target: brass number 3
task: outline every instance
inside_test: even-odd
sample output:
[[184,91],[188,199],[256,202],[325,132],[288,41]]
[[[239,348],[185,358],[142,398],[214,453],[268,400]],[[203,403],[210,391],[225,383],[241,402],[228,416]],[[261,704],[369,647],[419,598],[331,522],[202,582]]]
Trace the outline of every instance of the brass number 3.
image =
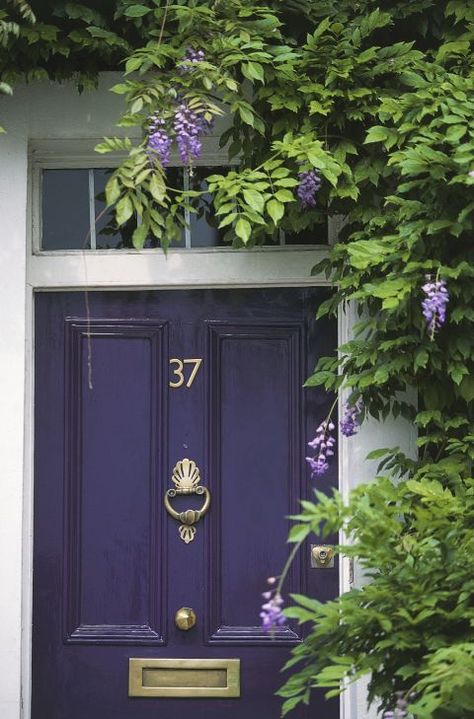
[[185,382],[184,365],[189,364],[193,364],[194,366],[186,382],[186,387],[190,388],[192,385],[202,362],[202,358],[192,359],[186,359],[182,360],[178,358],[173,358],[169,360],[170,365],[175,364],[178,366],[173,370],[173,374],[178,378],[175,382],[169,381],[169,386],[172,388],[180,388]]

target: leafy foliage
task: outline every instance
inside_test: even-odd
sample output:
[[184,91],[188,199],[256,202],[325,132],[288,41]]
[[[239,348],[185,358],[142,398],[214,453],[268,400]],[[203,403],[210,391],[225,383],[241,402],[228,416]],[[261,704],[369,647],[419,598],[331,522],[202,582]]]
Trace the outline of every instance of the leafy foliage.
[[348,506],[318,495],[316,504],[308,504],[297,518],[300,540],[305,532],[318,532],[322,521],[326,532],[343,527],[354,543],[339,549],[359,561],[370,582],[345,594],[336,601],[323,604],[294,595],[296,605],[286,610],[286,615],[311,624],[310,635],[294,651],[288,667],[301,663],[304,667],[292,676],[280,692],[287,700],[286,709],[307,698],[313,686],[329,687],[328,696],[339,694],[341,680],[352,681],[362,674],[371,673],[371,698],[382,697],[387,703],[397,689],[417,691],[419,697],[411,706],[416,717],[472,717],[473,700],[472,657],[473,589],[473,532],[474,508],[472,479],[466,477],[452,489],[445,487],[462,465],[451,460],[433,466],[420,466],[410,479],[395,485],[385,477],[379,477],[370,485],[357,488]]
[[[361,674],[370,674],[370,699],[389,707],[395,692],[417,692],[410,708],[418,719],[460,719],[474,716],[473,555],[473,429],[474,207],[474,134],[473,65],[474,7],[463,0],[267,0],[143,1],[119,0],[112,8],[54,0],[48,5],[32,2],[36,24],[23,1],[9,2],[0,13],[0,89],[21,78],[75,78],[81,87],[93,83],[99,70],[124,65],[124,79],[113,90],[124,97],[125,111],[119,122],[120,137],[104,139],[97,151],[121,151],[127,157],[108,182],[107,195],[121,225],[138,213],[143,220],[134,234],[135,247],[141,247],[150,233],[165,247],[182,232],[183,206],[197,212],[201,191],[170,188],[165,170],[148,156],[146,134],[152,112],[169,119],[178,98],[214,116],[224,113],[227,123],[220,140],[228,150],[233,169],[207,177],[216,216],[235,247],[250,246],[284,231],[314,231],[332,215],[346,218],[339,240],[318,268],[334,280],[335,293],[318,311],[323,317],[354,301],[361,308],[354,337],[333,356],[322,359],[307,384],[337,391],[344,383],[354,404],[361,397],[368,414],[378,419],[403,415],[418,429],[418,455],[409,459],[396,448],[379,450],[372,456],[382,460],[378,475],[370,485],[357,488],[346,505],[340,496],[316,493],[315,502],[304,502],[289,539],[296,543],[312,532],[343,530],[352,541],[340,550],[359,561],[371,582],[323,605],[299,595],[287,614],[311,625],[308,639],[296,648],[289,665],[293,672],[281,691],[285,712],[308,700],[313,687],[325,687],[331,696]],[[433,339],[420,309],[426,274],[446,280],[450,296],[446,323]],[[314,168],[322,178],[316,208],[302,212],[297,199],[298,174]],[[184,73],[183,64],[187,48],[204,51],[204,59]],[[417,388],[416,407],[406,399]]]
[[[0,7],[0,50],[8,48],[12,38],[17,38],[20,33],[20,24],[17,18],[28,23],[35,23],[35,17],[29,4],[24,0],[7,0],[6,5],[2,10]],[[9,83],[2,79],[0,82],[0,94],[12,95],[12,87]],[[0,132],[4,132],[4,128],[0,127]]]

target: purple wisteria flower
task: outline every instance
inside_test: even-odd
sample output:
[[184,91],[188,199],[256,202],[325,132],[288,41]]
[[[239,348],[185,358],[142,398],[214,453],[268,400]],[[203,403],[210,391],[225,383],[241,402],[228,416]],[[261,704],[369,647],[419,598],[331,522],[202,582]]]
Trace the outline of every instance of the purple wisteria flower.
[[204,117],[193,110],[183,101],[178,107],[174,117],[173,128],[176,134],[176,140],[181,160],[183,164],[187,165],[191,164],[192,160],[200,157],[202,146],[201,136],[209,132],[212,126]]
[[166,122],[156,113],[149,118],[149,130],[147,144],[147,151],[149,156],[152,161],[158,159],[163,166],[169,165],[172,141],[166,129]]
[[432,280],[431,276],[426,276],[427,282],[421,287],[426,297],[422,302],[422,311],[425,318],[432,340],[436,331],[444,324],[446,317],[446,307],[449,300],[449,294],[447,289],[445,280],[442,279]]
[[[286,623],[286,617],[283,615],[282,610],[284,602],[279,592],[275,589],[263,592],[262,596],[265,601],[261,608],[260,618],[262,619],[262,629],[265,631],[270,632]],[[275,583],[275,578],[271,577],[266,582],[271,585]]]
[[329,467],[328,458],[334,455],[335,438],[330,434],[334,431],[335,427],[333,422],[329,420],[325,420],[318,426],[314,439],[308,442],[308,446],[315,450],[317,454],[313,457],[306,457],[306,460],[310,465],[312,476],[319,476],[325,473]]
[[397,692],[397,699],[395,709],[391,709],[385,710],[382,716],[382,719],[401,719],[408,716],[408,703],[403,692]]
[[189,64],[182,66],[179,69],[183,72],[190,72],[194,69],[189,65],[194,64],[201,62],[205,60],[205,54],[203,50],[196,50],[192,47],[188,47],[182,60]]
[[360,426],[360,416],[363,405],[361,400],[358,400],[355,405],[350,405],[346,403],[342,419],[340,421],[340,432],[346,437],[350,437],[356,434]]
[[297,194],[302,208],[313,207],[316,205],[316,194],[321,186],[321,178],[319,174],[315,169],[298,173],[299,185],[297,189]]

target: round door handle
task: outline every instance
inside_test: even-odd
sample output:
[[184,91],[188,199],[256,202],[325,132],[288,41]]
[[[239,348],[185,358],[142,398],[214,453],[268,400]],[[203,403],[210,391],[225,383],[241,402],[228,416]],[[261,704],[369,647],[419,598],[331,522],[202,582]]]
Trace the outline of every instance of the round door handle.
[[182,631],[187,631],[194,627],[196,623],[197,618],[195,613],[193,609],[189,607],[182,607],[176,612],[175,617],[175,621],[176,627]]

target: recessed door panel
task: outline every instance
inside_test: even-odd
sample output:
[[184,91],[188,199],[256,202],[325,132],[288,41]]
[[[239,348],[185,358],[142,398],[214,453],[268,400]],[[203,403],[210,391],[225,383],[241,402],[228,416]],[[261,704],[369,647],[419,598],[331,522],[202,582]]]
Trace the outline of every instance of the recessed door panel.
[[[275,567],[283,567],[286,559],[288,523],[284,518],[300,493],[301,475],[295,449],[302,444],[301,409],[301,372],[303,323],[283,324],[274,321],[266,324],[210,324],[210,348],[211,453],[216,495],[219,499],[220,511],[214,522],[215,530],[211,545],[211,601],[210,614],[214,620],[211,641],[268,641],[270,637],[256,625],[255,598],[262,592],[262,579],[275,573]],[[283,628],[277,632],[280,638],[296,638],[293,631]],[[234,561],[237,547],[240,561]],[[244,585],[249,591],[241,592]]]
[[159,439],[167,424],[165,394],[167,390],[162,369],[167,346],[165,325],[92,321],[88,323],[67,319],[64,326],[66,354],[65,417],[65,501],[64,606],[66,642],[109,642],[145,640],[161,641],[163,582],[161,555],[163,524],[158,501],[159,470],[162,450]]

